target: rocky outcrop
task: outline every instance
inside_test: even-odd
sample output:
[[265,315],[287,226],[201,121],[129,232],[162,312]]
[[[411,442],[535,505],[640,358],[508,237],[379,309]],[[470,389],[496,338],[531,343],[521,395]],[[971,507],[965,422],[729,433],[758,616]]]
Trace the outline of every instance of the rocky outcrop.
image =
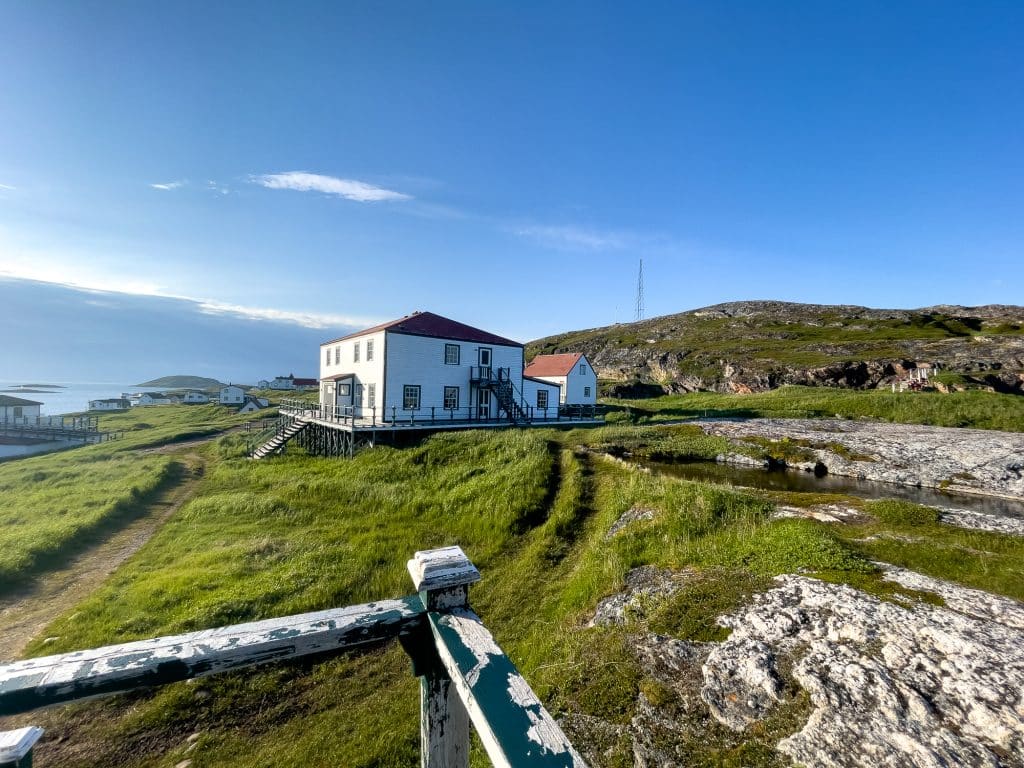
[[[589,734],[629,743],[635,767],[683,765],[694,742],[727,745],[732,731],[735,744],[755,737],[784,708],[798,717],[774,746],[780,755],[809,768],[853,768],[961,766],[1024,767],[1024,604],[884,565],[886,578],[909,590],[936,595],[945,604],[937,605],[908,596],[884,600],[852,588],[797,575],[779,576],[773,588],[755,597],[750,605],[718,620],[732,632],[723,643],[688,642],[645,631],[641,615],[631,618],[628,608],[609,610],[609,606],[645,605],[657,597],[666,598],[696,576],[651,568],[631,572],[625,591],[602,604],[594,623],[628,624],[632,649],[650,683],[639,695],[635,714],[629,725],[611,725],[592,718],[576,718],[569,726],[578,742],[585,743]],[[592,764],[603,765],[603,754],[589,754]]]
[[695,421],[705,432],[739,441],[751,437],[772,441],[786,439],[804,447],[811,458],[791,466],[813,472],[819,463],[831,474],[905,485],[1024,498],[1024,434],[1018,433],[845,420],[752,419],[737,421]]
[[778,659],[787,656],[795,660],[791,676],[810,695],[814,710],[803,729],[778,743],[778,749],[800,764],[833,768],[963,765],[982,766],[1024,766],[1024,606],[1014,601],[893,569],[889,577],[909,588],[933,592],[946,599],[944,608],[921,602],[901,606],[853,589],[794,575],[777,578],[777,587],[757,597],[751,606],[720,621],[733,630],[730,638],[713,649],[704,665],[702,697],[718,721],[738,731],[758,721],[776,705],[783,684]]
[[767,390],[788,384],[848,388],[878,388],[925,363],[964,377],[942,388],[981,387],[1004,393],[1024,394],[1024,307],[1000,305],[977,307],[942,306],[910,310],[873,309],[847,305],[833,306],[767,301],[729,303],[637,322],[567,333],[530,342],[529,353],[585,352],[601,379],[612,382],[609,395],[632,398],[701,390],[742,393]]

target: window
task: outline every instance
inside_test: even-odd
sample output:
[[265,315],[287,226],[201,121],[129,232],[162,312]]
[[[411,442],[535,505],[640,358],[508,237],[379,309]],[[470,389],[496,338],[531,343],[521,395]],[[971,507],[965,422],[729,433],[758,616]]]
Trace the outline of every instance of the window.
[[457,344],[445,344],[444,361],[446,365],[460,365],[460,346]]
[[582,375],[586,375],[587,371],[586,369],[586,365],[581,363],[579,367],[579,373]]
[[403,385],[403,409],[408,410],[416,410],[420,408],[420,395],[421,389],[420,385]]
[[366,345],[366,361],[369,362],[374,359],[374,339],[368,339]]
[[444,391],[443,408],[449,410],[455,410],[459,408],[459,386],[445,386]]
[[359,363],[360,359],[360,344],[358,341],[353,344],[353,362]]
[[563,404],[566,402],[566,383],[560,383],[559,387],[560,389],[559,402]]
[[[367,394],[367,407],[375,407],[375,393],[376,385],[373,383],[369,383],[366,388]],[[368,355],[369,353],[369,346],[368,348]]]
[[548,391],[545,389],[539,389],[537,392],[537,400],[536,404],[539,409],[548,409]]
[[325,351],[325,365],[329,366],[331,363],[331,351],[328,347]]
[[351,391],[350,384],[344,383],[346,384],[338,384],[337,391],[339,396],[349,397]]
[[591,387],[587,386],[585,387],[584,388],[584,397],[590,397],[591,393]]
[[16,419],[23,418],[23,406],[13,406],[13,417]]
[[492,349],[488,348],[479,348],[478,355],[479,353],[479,365],[483,367],[487,367],[491,366]]
[[334,351],[335,353],[335,361],[334,359],[335,365],[341,364],[340,363],[340,346],[336,346]]

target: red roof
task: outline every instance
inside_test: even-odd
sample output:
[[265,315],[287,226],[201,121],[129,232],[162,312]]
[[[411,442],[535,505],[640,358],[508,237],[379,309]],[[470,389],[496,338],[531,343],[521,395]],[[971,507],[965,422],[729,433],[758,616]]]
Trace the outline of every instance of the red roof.
[[539,355],[533,359],[524,371],[524,375],[532,377],[553,376],[567,376],[582,357],[583,353],[566,353],[551,355]]
[[520,343],[430,312],[415,312],[410,315],[345,336],[325,343],[332,343],[382,331],[405,334],[507,346],[523,347]]
[[302,386],[310,386],[318,384],[318,380],[314,378],[293,378],[292,381],[293,385]]

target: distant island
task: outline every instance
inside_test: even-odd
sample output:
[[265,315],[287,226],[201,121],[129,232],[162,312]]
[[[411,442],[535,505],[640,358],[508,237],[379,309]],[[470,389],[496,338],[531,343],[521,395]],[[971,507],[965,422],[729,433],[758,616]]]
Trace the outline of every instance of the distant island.
[[221,382],[213,378],[185,375],[173,375],[159,378],[139,384],[133,386],[160,388],[210,389],[219,389],[226,385]]
[[16,385],[10,388],[0,389],[0,392],[11,393],[44,393],[59,389],[63,389],[68,388],[64,385],[34,383]]

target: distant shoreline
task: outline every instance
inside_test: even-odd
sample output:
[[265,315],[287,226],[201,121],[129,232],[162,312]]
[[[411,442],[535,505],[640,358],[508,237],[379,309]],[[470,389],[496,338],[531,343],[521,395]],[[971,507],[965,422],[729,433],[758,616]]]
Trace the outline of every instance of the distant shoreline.
[[18,385],[10,388],[0,389],[0,392],[7,393],[45,393],[68,388],[64,385],[46,384],[35,383],[31,384]]

